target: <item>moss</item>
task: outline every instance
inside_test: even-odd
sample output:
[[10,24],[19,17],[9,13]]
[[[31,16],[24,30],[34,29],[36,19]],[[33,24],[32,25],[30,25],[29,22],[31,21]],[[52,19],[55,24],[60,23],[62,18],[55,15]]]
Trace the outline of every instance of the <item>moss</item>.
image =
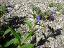
[[53,3],[53,2],[49,4],[49,7],[57,7],[57,11],[59,11],[63,8],[63,4],[57,3]]
[[54,7],[56,4],[52,2],[52,3],[49,4],[49,7]]
[[48,10],[44,12],[45,16],[50,16],[51,14],[51,12],[52,11]]
[[61,6],[63,5],[58,3],[56,4],[57,10],[58,11],[60,10],[64,7]]

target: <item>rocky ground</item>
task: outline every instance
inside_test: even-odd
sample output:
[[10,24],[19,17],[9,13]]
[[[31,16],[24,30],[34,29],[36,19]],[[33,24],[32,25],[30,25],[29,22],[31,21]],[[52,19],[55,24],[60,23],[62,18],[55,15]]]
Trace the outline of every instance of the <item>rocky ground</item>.
[[[34,19],[32,15],[31,16],[32,10],[32,4],[33,4],[41,9],[42,12],[46,11],[46,10],[50,8],[48,6],[50,2],[55,2],[64,3],[64,1],[62,0],[7,0],[3,1],[5,0],[0,0],[1,4],[4,3],[8,6],[10,5],[10,7],[8,7],[8,12],[10,12],[5,15],[3,15],[7,18],[13,16],[24,16],[22,17],[27,16],[28,18],[28,19],[32,21],[33,23],[34,21]],[[49,27],[48,29],[48,25],[52,27],[50,28],[53,28],[55,30],[61,28],[62,30],[61,31],[61,35],[56,36],[56,38],[52,37],[50,37],[46,40],[49,40],[49,42],[45,42],[42,46],[42,44],[36,47],[39,48],[47,47],[48,48],[48,47],[55,48],[64,48],[64,16],[62,13],[59,17],[56,13],[55,18],[55,20],[53,21],[45,21],[41,20],[41,21],[44,25],[46,29],[44,30],[42,30],[42,27],[38,25],[36,25],[36,29],[37,27],[38,29],[36,32],[36,41],[37,39],[36,44],[40,41],[41,38],[45,39],[44,38],[42,34],[42,32],[46,34],[46,35],[50,34],[50,30],[48,33]],[[22,26],[21,24],[21,27],[25,28],[23,29],[27,31],[24,32],[27,32],[28,28],[27,30],[26,26]],[[61,12],[56,12],[59,13]],[[21,29],[20,30],[21,32]],[[58,32],[59,32],[59,31],[58,30]]]

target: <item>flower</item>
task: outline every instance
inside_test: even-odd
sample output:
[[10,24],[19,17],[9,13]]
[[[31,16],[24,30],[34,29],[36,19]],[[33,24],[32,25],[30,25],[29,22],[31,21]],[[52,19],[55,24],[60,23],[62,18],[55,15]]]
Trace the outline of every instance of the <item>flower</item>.
[[37,24],[40,24],[41,16],[37,16]]

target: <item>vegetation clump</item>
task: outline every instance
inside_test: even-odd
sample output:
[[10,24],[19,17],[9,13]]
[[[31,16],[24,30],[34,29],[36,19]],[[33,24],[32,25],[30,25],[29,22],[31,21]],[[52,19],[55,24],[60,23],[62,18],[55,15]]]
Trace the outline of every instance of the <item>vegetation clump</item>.
[[[61,35],[61,31],[62,29],[61,28],[57,29],[55,29],[52,27],[48,25],[47,24],[47,29],[48,27],[50,33],[51,34],[47,35],[42,31],[42,35],[44,36],[44,39],[41,38],[40,41],[37,42],[36,39],[36,31],[40,28],[35,28],[36,25],[37,27],[37,25],[41,27],[41,28],[45,28],[46,29],[44,24],[43,23],[41,25],[41,20],[43,22],[43,21],[47,22],[45,21],[52,21],[52,23],[55,19],[56,11],[58,11],[62,9],[62,7],[59,3],[55,4],[54,3],[50,3],[49,5],[50,9],[52,7],[54,7],[52,8],[57,7],[57,10],[51,9],[53,10],[48,10],[44,12],[41,11],[40,8],[33,5],[32,9],[33,13],[32,13],[34,20],[33,24],[34,23],[33,25],[32,23],[29,19],[28,21],[26,17],[24,17],[12,16],[12,17],[5,19],[3,19],[3,23],[1,22],[0,24],[3,24],[1,25],[0,26],[0,42],[1,48],[36,48],[38,46],[42,45],[46,42],[49,42],[49,40],[46,40],[50,37],[52,37],[56,39],[56,36]],[[21,25],[27,25],[29,29],[28,32],[29,33],[23,34],[21,30],[21,34],[18,30],[17,32],[17,29],[20,28],[22,29]],[[7,9],[5,5],[0,5],[0,17],[2,17],[7,11]],[[34,39],[33,37],[34,35]],[[43,24],[43,27],[42,25]]]
[[0,17],[4,15],[3,14],[7,13],[7,9],[6,5],[2,4],[1,6],[0,4]]

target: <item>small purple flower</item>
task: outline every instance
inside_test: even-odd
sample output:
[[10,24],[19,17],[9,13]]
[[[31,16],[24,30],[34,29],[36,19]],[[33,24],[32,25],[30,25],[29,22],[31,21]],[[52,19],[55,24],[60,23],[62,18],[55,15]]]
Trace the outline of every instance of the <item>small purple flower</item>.
[[37,16],[37,24],[40,24],[41,16]]

